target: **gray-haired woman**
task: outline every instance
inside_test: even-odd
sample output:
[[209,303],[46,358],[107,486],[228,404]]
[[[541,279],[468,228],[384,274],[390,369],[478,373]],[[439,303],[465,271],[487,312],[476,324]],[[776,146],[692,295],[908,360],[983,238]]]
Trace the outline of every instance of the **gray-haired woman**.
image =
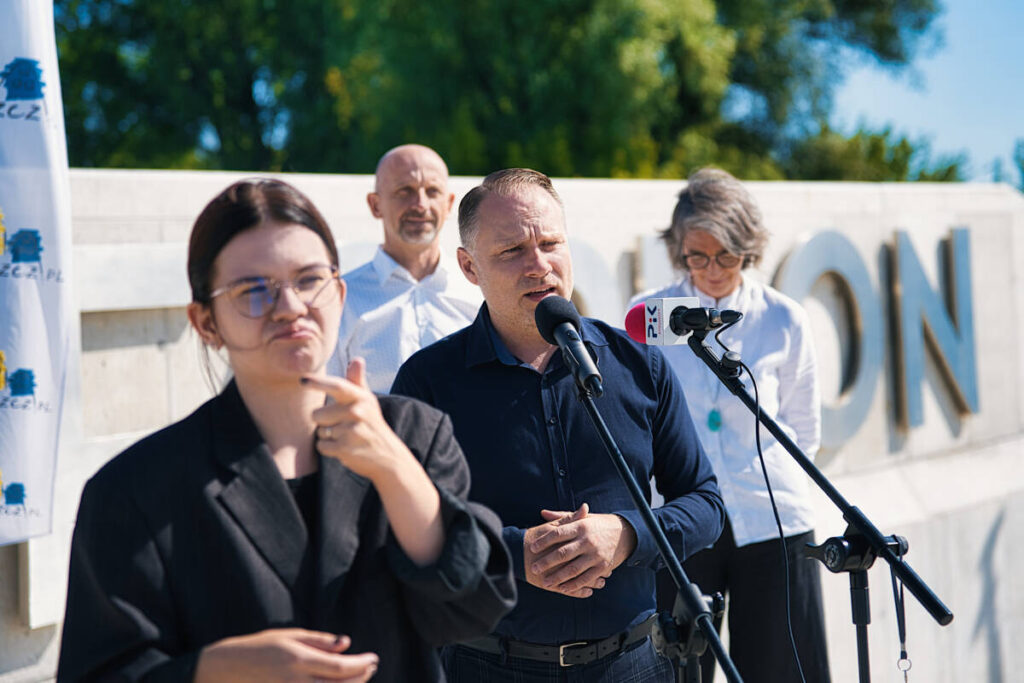
[[[635,298],[697,296],[701,306],[742,311],[742,321],[722,334],[724,345],[740,353],[757,381],[762,409],[776,420],[812,458],[820,443],[820,399],[815,356],[806,315],[797,302],[745,275],[746,269],[759,263],[768,240],[759,208],[741,183],[725,171],[707,168],[693,174],[679,197],[670,226],[662,234],[680,278],[668,286]],[[712,374],[687,346],[663,348],[686,389],[689,411],[717,475],[728,514],[725,529],[715,545],[692,556],[683,567],[705,593],[721,592],[729,596],[730,652],[745,682],[800,680],[786,626],[787,614],[785,572],[777,528],[757,455],[754,417]],[[793,633],[805,681],[828,682],[829,676],[818,565],[801,557],[801,548],[813,539],[813,512],[805,473],[774,439],[762,431],[763,453],[784,533],[789,566],[789,595]],[[670,609],[676,588],[665,574],[659,582],[659,606]],[[715,660],[707,653],[701,662],[705,680],[711,680]],[[750,391],[750,377],[744,372],[743,382]]]

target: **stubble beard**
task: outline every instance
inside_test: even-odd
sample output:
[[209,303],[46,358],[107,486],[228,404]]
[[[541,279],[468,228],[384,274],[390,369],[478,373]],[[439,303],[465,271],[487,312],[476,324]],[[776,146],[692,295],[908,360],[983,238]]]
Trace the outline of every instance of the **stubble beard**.
[[425,223],[413,223],[403,220],[399,226],[399,235],[405,243],[413,245],[426,245],[430,244],[437,238],[439,231],[436,223],[431,224]]

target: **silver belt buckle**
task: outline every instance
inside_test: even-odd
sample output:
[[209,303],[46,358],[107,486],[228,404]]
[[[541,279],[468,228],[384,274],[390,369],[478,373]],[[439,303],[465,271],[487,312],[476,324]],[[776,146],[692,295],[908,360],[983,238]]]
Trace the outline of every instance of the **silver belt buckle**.
[[563,644],[559,646],[559,666],[564,667],[572,666],[574,664],[566,663],[565,658],[565,649],[571,647],[585,645],[588,643],[585,641],[577,641],[579,642],[567,643]]

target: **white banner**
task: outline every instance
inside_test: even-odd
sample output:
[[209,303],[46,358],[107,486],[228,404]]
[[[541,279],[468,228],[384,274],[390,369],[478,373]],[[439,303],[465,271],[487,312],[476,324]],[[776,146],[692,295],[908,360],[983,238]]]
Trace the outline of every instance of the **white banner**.
[[70,287],[71,232],[68,169],[60,85],[58,74],[52,3],[39,0],[5,0],[0,6],[0,546],[51,532],[52,506],[61,418],[69,353],[69,328],[73,311]]

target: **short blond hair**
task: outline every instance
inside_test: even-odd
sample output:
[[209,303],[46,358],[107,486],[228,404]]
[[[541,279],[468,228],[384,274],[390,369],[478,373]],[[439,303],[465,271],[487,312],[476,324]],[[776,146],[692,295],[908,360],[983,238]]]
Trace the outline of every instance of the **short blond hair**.
[[528,187],[538,187],[554,198],[564,213],[564,206],[549,177],[539,171],[523,168],[510,168],[493,172],[487,176],[479,186],[475,187],[466,194],[460,203],[458,216],[460,239],[463,248],[469,249],[479,227],[479,208],[486,197],[492,194],[504,197],[512,196]]

